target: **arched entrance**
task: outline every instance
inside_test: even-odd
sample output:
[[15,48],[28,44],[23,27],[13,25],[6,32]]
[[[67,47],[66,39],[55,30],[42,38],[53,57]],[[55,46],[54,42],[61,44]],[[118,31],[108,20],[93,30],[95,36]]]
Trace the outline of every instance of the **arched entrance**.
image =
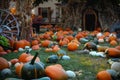
[[97,15],[95,11],[93,9],[90,8],[86,9],[83,13],[83,30],[85,30],[92,31],[96,29],[97,25]]

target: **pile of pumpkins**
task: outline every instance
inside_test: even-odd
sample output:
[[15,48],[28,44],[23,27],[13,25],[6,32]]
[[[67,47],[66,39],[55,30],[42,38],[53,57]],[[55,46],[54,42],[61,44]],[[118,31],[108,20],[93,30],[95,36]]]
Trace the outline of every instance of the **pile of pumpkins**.
[[61,64],[54,64],[47,66],[45,66],[43,62],[41,62],[38,56],[39,54],[37,51],[34,57],[33,55],[26,53],[22,53],[19,57],[18,59],[12,59],[12,60],[8,62],[5,58],[0,57],[0,66],[1,74],[2,78],[5,78],[8,80],[15,79],[16,79],[18,78],[6,78],[8,76],[9,77],[13,74],[10,68],[12,63],[13,66],[14,64],[15,69],[15,73],[19,78],[19,79],[32,80],[32,79],[35,80],[33,79],[46,80],[68,80],[69,78],[73,78],[77,75],[72,71],[71,70],[65,71],[65,70],[62,66]]
[[[27,48],[31,47],[32,50],[38,50],[42,47],[44,47],[46,52],[52,52],[57,53],[57,52],[62,49],[59,47],[66,47],[68,51],[73,51],[80,50],[80,48],[78,47],[82,46],[83,43],[84,45],[82,50],[86,50],[86,49],[90,51],[104,52],[107,57],[119,58],[120,56],[120,49],[119,40],[116,36],[116,33],[105,32],[103,33],[99,31],[96,30],[92,32],[87,31],[83,31],[75,32],[73,30],[69,29],[63,30],[61,29],[55,32],[51,31],[44,32],[46,33],[36,35],[36,34],[32,37],[31,41],[24,40],[14,41],[10,41],[10,47],[12,47],[14,52],[23,51]],[[29,77],[30,79],[39,78],[45,76],[47,76],[51,78],[53,80],[66,80],[68,79],[68,75],[61,65],[52,65],[45,68],[43,64],[41,63],[39,58],[36,56],[37,54],[34,56],[29,55],[31,54],[26,54],[26,53],[19,56],[25,55],[23,56],[25,57],[18,57],[20,58],[12,61],[10,62],[13,64],[14,64],[18,62],[23,62],[19,64],[16,64],[16,74],[24,79],[27,77],[25,76],[32,75]],[[105,47],[106,46],[97,46],[104,43],[108,43],[109,46]],[[3,50],[4,52],[4,50],[0,45],[0,55]],[[99,75],[98,73],[97,79],[99,80],[103,80],[98,77]],[[8,63],[7,63],[5,68],[8,68]],[[40,70],[38,71],[34,68],[39,68]],[[29,67],[32,69],[25,69]],[[56,74],[57,72],[61,75]],[[73,74],[74,76],[75,78],[75,74]],[[10,49],[9,52],[11,52]],[[32,74],[33,72],[34,74],[34,75]],[[35,60],[36,57],[36,62]],[[35,65],[34,67],[32,66]],[[107,79],[110,80],[112,79]],[[59,56],[61,56],[60,54]],[[105,72],[107,72],[106,70]],[[57,76],[57,78],[55,77]],[[106,78],[105,80],[107,80]],[[30,73],[29,71],[30,70]]]

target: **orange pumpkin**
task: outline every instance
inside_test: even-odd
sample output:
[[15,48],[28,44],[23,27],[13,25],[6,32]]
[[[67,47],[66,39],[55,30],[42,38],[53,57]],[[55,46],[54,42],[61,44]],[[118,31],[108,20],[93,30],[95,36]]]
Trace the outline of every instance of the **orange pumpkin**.
[[68,44],[67,41],[63,40],[60,40],[59,43],[60,46],[63,46]]
[[103,33],[105,37],[109,37],[110,33],[111,32],[105,32]]
[[25,43],[24,40],[19,40],[21,41],[16,41],[14,47],[17,51],[19,48],[24,48],[25,47]]
[[21,62],[25,63],[26,61],[26,57],[31,56],[27,51],[26,53],[22,53],[19,57],[18,59],[20,63]]
[[51,48],[47,48],[46,47],[45,52],[52,52],[53,49]]
[[116,49],[120,50],[120,45],[119,45],[115,47]]
[[74,42],[70,42],[69,44],[68,42],[67,48],[69,51],[73,51],[78,49],[79,45],[78,44]]
[[81,34],[83,33],[79,33],[74,37],[77,38],[79,41],[79,39],[85,37]]
[[111,75],[106,71],[102,71],[98,72],[96,76],[97,78],[97,80],[112,80]]
[[58,45],[55,45],[52,49],[53,52],[56,52],[61,49],[59,47]]
[[10,60],[10,61],[13,65],[17,63],[18,62],[20,61],[16,58],[13,59]]
[[112,40],[111,42],[110,40],[110,45],[112,46],[116,46],[118,44],[116,40]]
[[[31,56],[26,57],[25,59],[25,63],[31,61],[32,60],[34,56],[31,55]],[[38,56],[35,61],[38,62],[40,62],[40,58]]]
[[109,42],[113,40],[117,41],[117,38],[115,34],[110,34],[109,39],[108,37]]
[[56,65],[51,65],[46,67],[45,70],[46,75],[52,79],[53,80],[68,80],[68,77],[65,70],[59,65],[58,64]]
[[2,46],[0,46],[0,52],[4,52],[4,50]]
[[32,48],[32,50],[39,50],[40,49],[39,45],[33,45]]
[[41,42],[41,46],[46,47],[48,47],[51,42],[50,40],[45,40]]
[[46,33],[43,34],[44,39],[46,39],[50,40],[51,39],[50,34]]
[[71,35],[65,37],[70,41],[71,41],[75,38]]
[[106,53],[108,57],[120,57],[120,50],[119,50],[115,48],[109,48],[107,49],[106,49],[105,53]]
[[16,66],[15,71],[18,76],[21,77],[21,70],[24,64],[22,63],[19,64],[21,65]]
[[1,57],[0,58],[0,70],[7,68],[9,68],[9,64],[7,60],[5,58]]
[[35,39],[36,40],[32,40],[31,44],[32,46],[35,45],[39,44],[39,41]]

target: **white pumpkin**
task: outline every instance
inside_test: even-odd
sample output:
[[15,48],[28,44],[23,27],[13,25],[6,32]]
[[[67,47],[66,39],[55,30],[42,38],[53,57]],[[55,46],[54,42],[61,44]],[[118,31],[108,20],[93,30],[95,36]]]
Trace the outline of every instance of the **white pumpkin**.
[[99,44],[100,43],[104,43],[104,39],[98,39]]
[[62,58],[64,60],[70,60],[70,57],[66,55],[63,55]]
[[17,50],[21,52],[25,50],[23,48],[19,48],[19,49]]
[[120,72],[120,62],[115,62],[111,65],[111,69],[115,70],[116,72]]
[[100,32],[101,33],[99,33],[95,36],[98,38],[104,35]]
[[29,49],[31,47],[29,46],[25,46],[25,49]]
[[14,66],[15,68],[21,64],[19,63],[18,61]]
[[75,72],[71,71],[72,70],[67,70],[66,72],[69,78],[75,78],[76,76]]

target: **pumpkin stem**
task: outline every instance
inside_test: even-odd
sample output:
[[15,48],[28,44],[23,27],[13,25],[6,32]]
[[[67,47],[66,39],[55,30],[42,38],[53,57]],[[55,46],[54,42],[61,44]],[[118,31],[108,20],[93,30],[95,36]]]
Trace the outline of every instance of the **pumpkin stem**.
[[30,64],[32,64],[33,65],[35,61],[35,60],[37,57],[39,53],[37,51],[35,55],[33,58],[34,59],[32,59]]

